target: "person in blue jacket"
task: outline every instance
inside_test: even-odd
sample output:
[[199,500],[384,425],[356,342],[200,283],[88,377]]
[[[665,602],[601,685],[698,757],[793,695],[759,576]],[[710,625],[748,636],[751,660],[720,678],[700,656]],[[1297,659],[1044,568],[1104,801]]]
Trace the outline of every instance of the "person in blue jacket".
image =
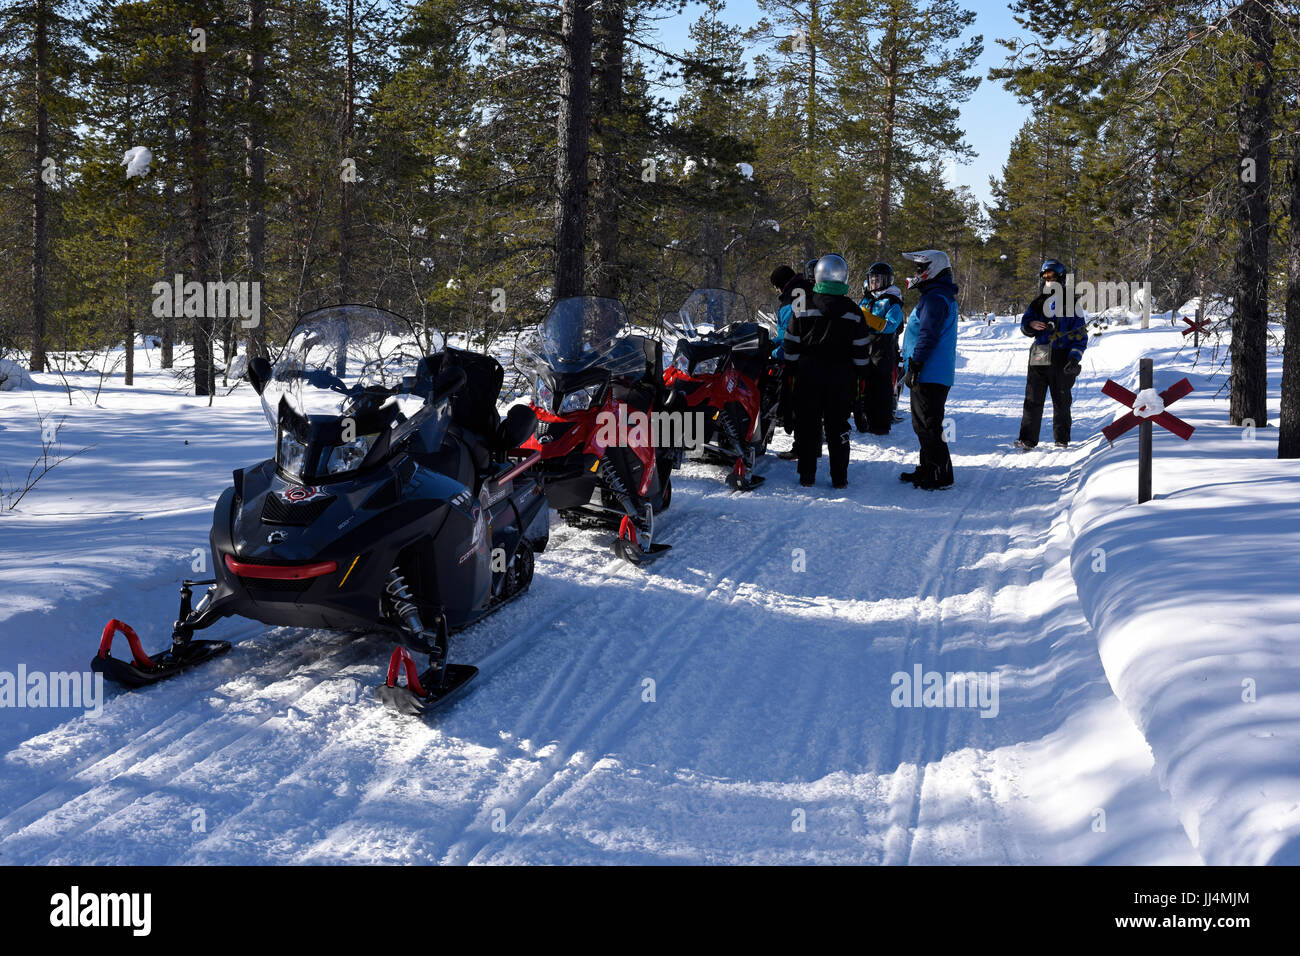
[[952,486],[954,478],[950,452],[943,438],[943,425],[947,397],[955,376],[958,315],[956,296],[959,289],[954,282],[948,255],[936,249],[903,254],[904,258],[916,264],[916,275],[908,280],[908,287],[919,291],[921,297],[907,319],[903,345],[903,359],[906,369],[904,381],[910,393],[912,422],[920,444],[920,462],[914,471],[901,473],[900,479],[922,489],[932,490]]
[[894,271],[886,262],[876,262],[871,266],[863,283],[863,297],[860,304],[863,311],[879,318],[884,324],[879,330],[873,329],[868,349],[869,358],[859,382],[860,408],[855,411],[855,423],[859,432],[869,432],[876,435],[888,435],[891,429],[894,406],[894,380],[898,357],[898,343],[897,330],[902,323],[903,315],[901,307],[902,293],[894,283]]
[[1064,285],[1067,268],[1060,260],[1048,259],[1042,264],[1040,293],[1029,305],[1022,319],[1022,332],[1035,340],[1031,347],[1021,425],[1015,448],[1033,449],[1039,442],[1045,398],[1050,391],[1053,404],[1053,437],[1058,448],[1067,448],[1071,435],[1072,387],[1081,370],[1081,361],[1088,344],[1088,315],[1064,300]]

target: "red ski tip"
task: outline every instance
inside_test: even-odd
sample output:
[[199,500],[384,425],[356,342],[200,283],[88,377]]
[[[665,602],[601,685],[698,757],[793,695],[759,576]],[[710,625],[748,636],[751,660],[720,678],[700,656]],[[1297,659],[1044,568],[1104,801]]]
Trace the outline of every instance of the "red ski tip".
[[637,530],[634,524],[629,517],[625,515],[621,520],[618,537],[623,540],[627,540],[635,544],[638,542]]
[[146,655],[136,632],[128,625],[118,619],[110,619],[103,630],[98,655],[101,659],[109,657],[113,639],[116,633],[120,632],[125,636],[132,654],[135,665],[142,669],[152,669],[155,663]]
[[400,668],[405,668],[408,690],[420,697],[427,696],[418,678],[418,673],[413,657],[405,647],[398,646],[391,655],[387,673],[386,685],[391,688],[396,686]]

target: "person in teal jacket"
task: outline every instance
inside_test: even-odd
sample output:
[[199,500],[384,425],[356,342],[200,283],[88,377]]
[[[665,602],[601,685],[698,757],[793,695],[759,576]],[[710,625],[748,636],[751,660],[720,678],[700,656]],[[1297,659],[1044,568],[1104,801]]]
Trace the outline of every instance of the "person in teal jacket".
[[855,421],[858,431],[881,435],[889,434],[893,420],[894,376],[898,360],[898,329],[904,319],[901,307],[902,293],[894,283],[894,271],[886,262],[872,264],[863,285],[864,296],[860,304],[863,311],[879,319],[881,326],[878,330],[873,326],[869,347],[869,360],[859,381],[860,406],[855,412]]
[[910,393],[913,426],[920,444],[920,463],[914,471],[901,473],[900,479],[922,489],[932,490],[952,486],[954,479],[951,458],[948,447],[942,436],[946,401],[955,376],[958,311],[956,296],[958,291],[947,255],[936,249],[903,254],[905,258],[917,264],[917,274],[907,282],[921,293],[920,299],[907,320],[903,346],[903,361],[906,368],[905,383]]

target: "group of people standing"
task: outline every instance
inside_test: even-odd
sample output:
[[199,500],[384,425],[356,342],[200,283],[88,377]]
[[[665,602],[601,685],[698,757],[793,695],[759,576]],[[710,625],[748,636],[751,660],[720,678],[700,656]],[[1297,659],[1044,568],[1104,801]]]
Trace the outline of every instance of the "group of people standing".
[[[794,434],[793,448],[779,457],[796,461],[801,486],[813,486],[823,443],[827,447],[832,487],[846,488],[850,446],[850,415],[861,432],[889,435],[902,385],[909,389],[912,425],[920,446],[918,467],[900,474],[899,479],[925,491],[946,488],[954,483],[952,460],[944,432],[946,402],[955,377],[958,317],[957,292],[949,257],[937,249],[903,254],[916,270],[905,284],[920,297],[905,319],[893,268],[886,262],[875,262],[867,272],[859,302],[849,296],[847,261],[834,253],[809,261],[801,274],[788,266],[778,267],[769,277],[779,296],[774,356],[785,363],[779,417]],[[1088,339],[1086,315],[1062,306],[1054,292],[1064,281],[1067,268],[1056,259],[1048,259],[1040,271],[1041,293],[1028,307],[1020,325],[1024,334],[1033,338],[1018,447],[1026,450],[1037,445],[1045,396],[1051,393],[1054,410],[1054,436],[1059,447],[1069,444],[1071,392]]]

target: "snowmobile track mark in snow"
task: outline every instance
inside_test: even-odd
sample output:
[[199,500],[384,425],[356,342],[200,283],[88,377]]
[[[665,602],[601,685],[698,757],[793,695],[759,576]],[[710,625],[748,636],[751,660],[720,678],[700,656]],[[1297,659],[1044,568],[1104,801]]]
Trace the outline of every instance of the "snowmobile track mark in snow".
[[[631,692],[638,677],[680,623],[695,611],[688,605],[675,614],[651,622],[651,640],[639,645],[636,656],[622,667],[627,683],[614,683],[577,727],[569,729],[553,756],[515,791],[514,798],[485,797],[481,809],[465,826],[466,836],[448,849],[441,862],[453,864],[474,863],[501,834],[493,831],[484,818],[491,809],[506,810],[506,833],[516,830],[523,815],[536,818],[574,789],[589,772],[593,764],[603,758],[607,741],[618,739],[626,727],[642,714],[640,701]],[[785,522],[771,523],[736,565],[713,572],[703,599],[707,601],[728,593],[728,603],[735,601],[735,591],[727,588],[770,556],[763,543],[777,536],[787,536],[803,519],[793,514]],[[541,695],[551,702],[541,720],[549,724],[563,702],[570,700],[573,687],[591,674],[590,664],[608,642],[593,642],[584,655],[583,666],[570,668],[558,693]],[[704,629],[695,629],[684,645],[677,650],[668,664],[660,664],[656,669],[666,687],[698,641],[708,637]],[[597,729],[596,740],[580,748],[584,755],[583,767],[571,782],[563,780],[575,757],[576,742],[589,739]],[[553,787],[558,791],[539,805],[538,801]],[[619,704],[628,704],[622,717],[618,716]],[[534,736],[519,729],[517,736]]]
[[[339,667],[332,668],[288,699],[268,700],[273,690],[282,685],[292,686],[302,680],[301,667],[314,664],[325,665],[338,656],[347,658],[345,667],[357,666],[372,658],[373,652],[360,641],[326,643],[324,655],[317,645],[295,640],[290,655],[277,655],[267,660],[267,664],[292,665],[261,688],[259,700],[270,704],[248,724],[248,711],[227,710],[216,717],[194,722],[186,721],[181,736],[154,741],[132,728],[131,732],[137,735],[128,746],[107,752],[79,767],[75,776],[40,794],[34,795],[0,819],[0,843],[7,844],[43,820],[54,833],[43,840],[64,843],[107,822],[148,795],[118,782],[119,778],[134,776],[130,772],[106,767],[99,779],[83,780],[97,768],[128,752],[129,769],[155,762],[178,750],[186,759],[165,774],[149,776],[151,791],[157,792],[171,786],[206,761],[259,732],[265,725],[289,711],[299,700],[336,678]],[[82,819],[72,832],[50,824],[49,817],[87,798],[96,791],[109,796],[107,812],[100,801],[92,819]],[[46,797],[54,797],[58,804],[23,822],[15,817]],[[154,701],[161,695],[186,691],[185,700],[190,700],[194,692],[183,684],[171,684],[147,696]],[[200,737],[204,745],[197,748],[185,745],[191,737]],[[140,756],[140,745],[147,742],[157,744]],[[227,683],[232,679],[227,676],[220,683]]]

